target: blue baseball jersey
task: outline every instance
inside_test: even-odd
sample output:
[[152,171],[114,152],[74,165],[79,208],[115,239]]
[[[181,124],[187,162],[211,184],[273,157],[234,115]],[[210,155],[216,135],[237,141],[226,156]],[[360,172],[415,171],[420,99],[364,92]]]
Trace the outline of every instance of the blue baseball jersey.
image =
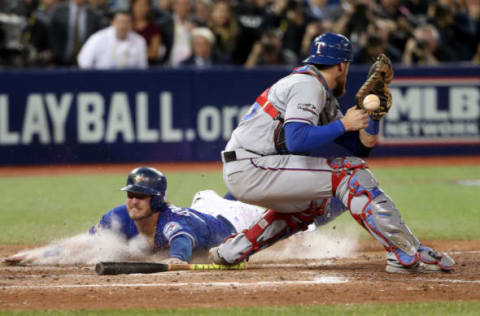
[[[156,229],[154,241],[155,245],[155,250],[167,249],[174,238],[180,236],[189,238],[192,242],[194,250],[202,249],[207,250],[212,247],[219,245],[227,237],[236,232],[233,226],[227,219],[221,217],[217,218],[188,208],[182,208],[169,204],[165,204],[160,211]],[[113,225],[116,232],[124,236],[127,240],[139,235],[138,231],[134,221],[129,217],[126,205],[122,205],[114,208],[104,215],[98,224],[90,229],[90,233],[94,235],[98,228],[107,229],[112,229],[112,222],[115,218],[119,226],[117,232],[117,226]]]

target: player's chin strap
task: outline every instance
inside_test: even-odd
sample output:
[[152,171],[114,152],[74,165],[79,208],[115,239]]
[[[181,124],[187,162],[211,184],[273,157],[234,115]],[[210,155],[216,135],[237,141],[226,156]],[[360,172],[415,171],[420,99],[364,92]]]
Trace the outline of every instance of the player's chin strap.
[[269,209],[262,216],[253,226],[239,234],[233,235],[226,240],[218,249],[218,255],[229,264],[235,264],[244,261],[250,256],[259,251],[272,245],[279,240],[284,239],[298,232],[307,230],[308,226],[314,222],[315,218],[324,214],[327,205],[328,199],[324,199],[320,205],[316,205],[313,201],[308,209],[302,212],[296,213],[279,213]]
[[449,258],[448,256],[439,253],[430,248],[422,246],[418,240],[404,223],[398,210],[391,199],[378,187],[378,183],[372,173],[368,170],[365,162],[358,157],[348,157],[344,158],[337,158],[328,162],[333,171],[332,176],[332,186],[333,194],[343,201],[347,206],[355,220],[383,245],[386,250],[394,254],[400,264],[406,266],[413,265],[419,260],[429,264],[436,264],[445,270],[451,269],[454,263],[451,259],[442,261],[442,257]]

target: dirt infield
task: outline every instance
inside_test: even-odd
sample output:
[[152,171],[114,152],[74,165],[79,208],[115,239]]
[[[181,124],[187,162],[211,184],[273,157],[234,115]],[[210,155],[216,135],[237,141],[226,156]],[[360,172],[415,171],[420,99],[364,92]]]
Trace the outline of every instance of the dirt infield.
[[[45,309],[55,310],[145,308],[171,308],[281,305],[374,303],[476,300],[480,300],[480,241],[451,241],[447,242],[428,242],[436,248],[448,252],[458,263],[454,272],[417,275],[392,275],[384,272],[384,254],[375,243],[364,244],[357,257],[340,259],[264,262],[251,263],[245,271],[202,271],[168,272],[146,275],[96,276],[92,266],[14,266],[0,265],[0,309],[16,310]],[[18,246],[0,246],[0,258],[18,251]]]

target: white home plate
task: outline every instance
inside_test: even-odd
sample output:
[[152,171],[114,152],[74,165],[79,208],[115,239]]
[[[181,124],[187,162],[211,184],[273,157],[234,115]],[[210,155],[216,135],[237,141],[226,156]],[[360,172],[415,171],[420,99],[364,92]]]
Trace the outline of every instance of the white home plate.
[[349,281],[347,278],[334,276],[321,276],[316,278],[313,280],[317,283],[326,284],[332,284],[345,283]]

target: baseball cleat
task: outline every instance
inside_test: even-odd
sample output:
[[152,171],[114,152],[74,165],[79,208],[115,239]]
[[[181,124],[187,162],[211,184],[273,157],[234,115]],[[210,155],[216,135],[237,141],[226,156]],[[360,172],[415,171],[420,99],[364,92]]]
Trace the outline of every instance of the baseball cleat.
[[445,271],[441,269],[438,265],[434,264],[427,264],[419,261],[414,264],[410,266],[406,266],[402,265],[397,262],[391,262],[387,261],[387,265],[386,266],[385,271],[389,273],[402,274],[415,274],[432,273]]

